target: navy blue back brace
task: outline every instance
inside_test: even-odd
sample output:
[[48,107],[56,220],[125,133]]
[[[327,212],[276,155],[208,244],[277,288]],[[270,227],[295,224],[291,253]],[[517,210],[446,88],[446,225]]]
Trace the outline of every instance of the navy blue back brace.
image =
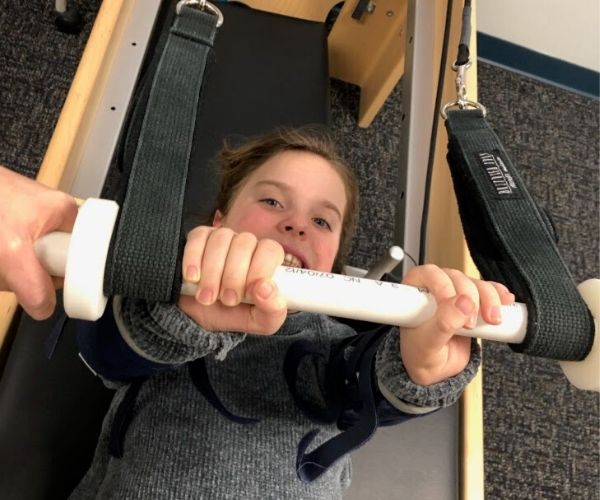
[[[306,417],[318,425],[335,424],[341,432],[308,453],[306,451],[320,430],[315,429],[306,434],[298,444],[296,471],[300,480],[309,483],[317,479],[338,460],[367,442],[379,426],[393,425],[422,415],[407,414],[393,407],[379,391],[374,373],[377,348],[391,327],[360,322],[361,332],[338,343],[327,356],[311,342],[300,340],[291,345],[285,357],[282,369],[293,400]],[[130,424],[135,417],[135,404],[141,388],[149,377],[177,366],[153,362],[142,357],[133,351],[122,338],[114,319],[111,306],[98,322],[77,321],[76,331],[81,357],[94,372],[109,379],[130,383],[112,419],[109,441],[109,453],[116,458],[122,458],[124,451],[124,439]],[[313,357],[321,358],[325,365],[324,408],[319,408],[307,403],[297,389],[297,373],[302,360]],[[235,415],[224,406],[211,384],[203,357],[187,364],[189,375],[194,385],[210,404],[226,418],[238,424],[255,424],[259,419]]]
[[594,339],[594,325],[592,316],[577,290],[572,278],[558,251],[547,217],[535,203],[497,136],[486,121],[480,110],[448,111],[446,122],[449,137],[448,160],[467,244],[474,261],[484,279],[504,283],[516,296],[518,301],[526,304],[528,312],[527,334],[522,344],[509,344],[513,350],[530,355],[561,360],[581,360],[589,353]]

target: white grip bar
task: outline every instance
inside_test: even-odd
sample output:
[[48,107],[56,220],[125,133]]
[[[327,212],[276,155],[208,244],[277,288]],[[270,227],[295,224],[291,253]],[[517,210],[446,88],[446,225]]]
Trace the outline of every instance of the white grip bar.
[[[435,299],[424,290],[411,286],[325,272],[281,266],[274,273],[273,279],[287,303],[289,309],[318,313],[347,318],[406,327],[413,327],[423,323],[434,315],[436,308]],[[518,344],[523,341],[526,332],[527,318],[527,309],[522,303],[502,307],[502,325],[490,325],[479,319],[476,328],[469,330],[465,329],[457,332],[461,335]],[[182,288],[182,295],[195,295],[197,285],[185,282]]]
[[[436,306],[434,298],[425,291],[410,286],[330,273],[281,266],[276,271],[273,278],[290,309],[406,327],[417,326],[433,316]],[[96,320],[102,315],[106,302],[102,289],[105,264],[118,208],[114,202],[90,199],[81,207],[72,233],[51,233],[39,239],[35,244],[36,252],[45,267],[53,276],[65,276],[64,300],[66,313],[73,318]],[[582,362],[560,362],[570,381],[579,388],[600,390],[600,349],[598,335],[598,318],[600,314],[600,280],[589,280],[580,285],[580,292],[596,319],[596,336],[592,352]],[[524,304],[517,303],[510,306],[502,306],[502,324],[490,325],[479,318],[475,328],[457,332],[461,335],[509,343],[521,343],[525,338],[527,322],[527,310]],[[195,295],[196,284],[184,283],[181,294]]]
[[[434,298],[423,290],[411,286],[325,272],[280,266],[272,277],[290,309],[406,327],[413,327],[423,323],[433,316],[436,306]],[[64,297],[65,309],[68,315],[75,318],[90,320],[98,319],[104,311],[107,299],[103,295],[103,278],[108,249],[116,215],[116,204],[102,200],[87,200],[81,208],[72,234],[59,232],[51,233],[39,239],[35,244],[36,252],[45,268],[54,276],[65,277]],[[463,335],[510,343],[522,343],[526,332],[527,310],[523,304],[502,307],[502,324],[490,325],[480,319],[475,329],[459,331]],[[184,283],[182,290],[183,295],[196,295],[196,284]]]

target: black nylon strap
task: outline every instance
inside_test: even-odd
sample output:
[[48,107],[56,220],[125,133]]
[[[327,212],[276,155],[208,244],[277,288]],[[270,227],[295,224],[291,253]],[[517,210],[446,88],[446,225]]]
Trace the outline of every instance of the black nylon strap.
[[304,482],[309,483],[317,479],[342,457],[358,448],[371,438],[377,427],[377,414],[375,400],[375,383],[373,359],[379,344],[389,327],[381,327],[374,332],[362,334],[370,340],[358,362],[358,367],[357,371],[360,375],[356,381],[357,373],[352,374],[358,389],[361,406],[357,410],[358,417],[353,425],[306,454],[309,446],[318,433],[313,431],[304,436],[299,444],[296,463],[297,476]]
[[260,420],[255,418],[240,416],[236,415],[227,409],[220,400],[211,384],[208,372],[206,365],[205,358],[200,358],[188,363],[188,372],[192,381],[195,386],[211,405],[224,416],[235,423],[242,424],[250,424],[259,422]]
[[545,218],[533,200],[499,140],[479,110],[449,111],[446,125],[449,135],[448,158],[461,218],[467,242],[473,259],[484,278],[504,283],[516,294],[517,300],[526,304],[528,311],[528,325],[526,337],[522,344],[510,345],[513,350],[531,355],[560,360],[581,360],[589,353],[594,339],[594,325],[592,317],[576,288],[572,278],[559,253]]
[[175,301],[179,294],[181,278],[178,265],[182,246],[181,225],[186,179],[198,104],[207,60],[215,38],[217,16],[184,6],[172,26],[154,78],[131,170],[127,191],[116,234],[113,238],[105,277],[104,288],[107,295],[120,295],[152,301]]
[[140,378],[133,381],[128,388],[116,411],[112,424],[109,437],[109,454],[116,458],[122,458],[124,453],[124,442],[125,436],[134,416],[134,408],[137,397],[146,378]]
[[[297,476],[304,482],[309,483],[317,479],[342,457],[361,446],[372,437],[378,425],[376,398],[377,391],[374,370],[374,360],[378,346],[391,327],[384,325],[378,325],[368,332],[364,332],[341,343],[333,357],[327,371],[327,408],[314,410],[303,401],[296,388],[296,372],[304,355],[319,355],[319,351],[309,343],[300,340],[291,346],[284,364],[284,371],[289,388],[300,409],[313,421],[325,424],[337,419],[337,425],[341,432],[307,453],[308,448],[319,433],[319,429],[313,429],[303,437],[298,446],[296,462]],[[346,361],[344,357],[345,346],[354,346],[351,357]]]

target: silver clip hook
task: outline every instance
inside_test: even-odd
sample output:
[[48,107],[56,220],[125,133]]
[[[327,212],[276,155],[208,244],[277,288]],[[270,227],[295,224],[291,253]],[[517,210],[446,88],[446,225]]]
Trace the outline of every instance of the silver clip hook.
[[176,13],[179,15],[183,6],[187,6],[191,8],[197,8],[198,10],[207,11],[216,16],[217,20],[216,27],[219,28],[224,23],[224,18],[222,12],[214,5],[206,0],[180,0],[176,5]]
[[472,64],[469,59],[465,64],[457,66],[456,64],[452,64],[452,68],[457,74],[455,81],[457,96],[456,100],[448,103],[443,106],[440,112],[443,119],[447,119],[447,112],[449,108],[457,107],[460,109],[472,108],[481,110],[484,117],[486,116],[487,110],[483,105],[475,101],[469,100],[467,97],[466,80],[466,72]]

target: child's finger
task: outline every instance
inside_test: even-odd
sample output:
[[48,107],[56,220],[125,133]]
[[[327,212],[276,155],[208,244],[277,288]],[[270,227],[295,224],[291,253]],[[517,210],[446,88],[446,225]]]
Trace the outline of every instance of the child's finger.
[[410,332],[416,342],[417,339],[422,349],[422,352],[435,352],[445,347],[458,330],[463,327],[467,321],[472,315],[475,309],[475,304],[469,295],[462,294],[457,296],[447,299],[439,303],[435,314],[432,318]]
[[186,243],[184,249],[182,260],[182,275],[184,280],[189,282],[196,283],[200,280],[200,266],[206,243],[210,233],[215,229],[207,226],[201,226],[194,229],[188,234]]
[[404,278],[403,283],[409,285],[422,288],[426,288],[432,295],[438,303],[455,295],[456,293],[453,282],[446,272],[437,266],[431,264],[421,265],[410,270]]
[[248,271],[247,284],[248,288],[252,287],[256,281],[263,279],[271,279],[277,267],[283,263],[285,254],[282,246],[276,241],[269,239],[262,239],[257,242],[255,251]]
[[[271,305],[266,307],[263,303],[261,309],[254,305],[241,303],[234,307],[228,307],[218,301],[209,306],[201,305],[191,297],[181,296],[177,304],[184,313],[208,331],[215,332],[221,331],[247,333],[262,335],[270,335],[276,333],[281,327],[287,315],[287,309],[284,301],[266,299]],[[257,302],[262,300],[259,295],[263,292],[258,292],[250,296]]]
[[462,295],[468,296],[474,304],[474,308],[464,325],[460,325],[468,328],[472,328],[476,326],[479,311],[480,297],[477,285],[475,281],[468,277],[463,273],[457,270],[451,269],[444,269],[444,271],[451,279],[457,296]]
[[481,280],[474,280],[475,284],[477,287],[480,299],[481,318],[488,323],[493,324],[498,324],[502,321],[501,312],[501,306],[502,304],[500,296],[501,287],[495,286],[500,284]]
[[259,334],[272,334],[279,330],[287,316],[287,305],[285,300],[280,294],[276,285],[272,280],[266,279],[259,279],[250,286],[248,293],[250,299],[254,305],[249,306],[248,315],[248,323],[244,331]]
[[504,305],[509,305],[515,303],[515,296],[504,284],[492,281],[487,282],[491,283],[497,291],[500,298],[501,303]]
[[468,295],[475,306],[469,318],[459,327],[463,327],[471,328],[475,326],[477,319],[479,300],[477,288],[471,279],[459,271],[451,269],[442,269],[435,265],[428,264],[414,268],[407,274],[403,282],[410,285],[427,288],[438,304],[458,295]]
[[224,268],[230,246],[235,234],[231,229],[225,228],[218,228],[210,233],[205,246],[200,267],[200,282],[199,280],[196,296],[196,300],[204,305],[211,305],[217,300],[220,294],[221,282]]
[[232,239],[226,260],[221,281],[221,289],[219,297],[222,303],[228,306],[234,306],[240,303],[245,293],[249,268],[257,245],[257,238],[253,234],[245,232],[237,234]]

